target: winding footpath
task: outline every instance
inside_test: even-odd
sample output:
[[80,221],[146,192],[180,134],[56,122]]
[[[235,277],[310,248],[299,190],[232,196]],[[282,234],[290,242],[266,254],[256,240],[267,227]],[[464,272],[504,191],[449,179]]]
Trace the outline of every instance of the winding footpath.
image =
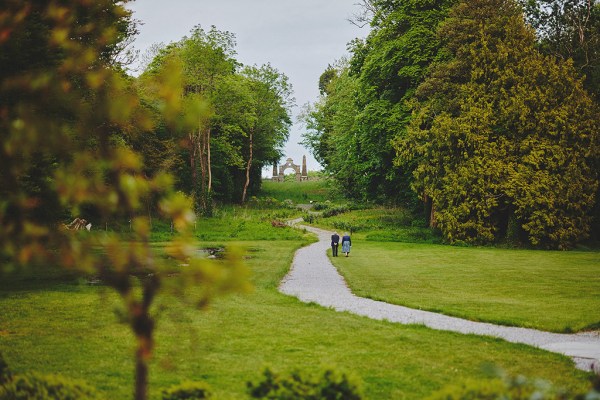
[[[426,311],[418,310],[360,297],[354,295],[325,253],[330,246],[331,232],[307,226],[302,227],[318,236],[319,241],[297,251],[290,271],[281,282],[279,289],[282,293],[296,297],[304,302],[312,302],[339,311],[343,311],[370,318],[404,324],[421,324],[433,329],[497,337],[510,342],[525,344],[572,357],[577,367],[584,370],[593,370],[600,374],[600,334],[596,332],[573,334],[559,334],[524,328],[501,326],[488,323],[476,322]],[[302,221],[300,220],[289,221],[292,225]]]

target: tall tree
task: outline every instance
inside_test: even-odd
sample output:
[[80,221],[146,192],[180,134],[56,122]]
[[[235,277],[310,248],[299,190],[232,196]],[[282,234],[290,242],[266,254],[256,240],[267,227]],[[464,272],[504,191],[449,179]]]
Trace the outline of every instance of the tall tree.
[[358,183],[362,176],[358,170],[363,153],[357,137],[356,116],[359,111],[356,100],[358,89],[357,79],[349,73],[347,62],[341,61],[335,65],[335,74],[326,71],[328,83],[323,89],[326,96],[322,96],[318,102],[306,106],[301,117],[308,131],[304,135],[304,144],[311,149],[313,155],[337,181],[343,194],[350,198],[362,198],[363,182]]
[[[339,160],[347,156],[348,146],[353,145],[351,153],[356,155],[350,169],[347,163],[326,165],[336,177],[345,176],[340,182],[346,189],[347,194],[357,199],[393,203],[414,204],[415,199],[409,188],[410,168],[398,168],[393,165],[395,154],[391,141],[395,136],[403,134],[411,116],[407,104],[431,63],[439,58],[439,40],[435,33],[438,25],[445,17],[452,0],[411,0],[407,1],[389,0],[363,1],[366,12],[360,18],[370,18],[371,32],[365,41],[357,40],[351,43],[352,56],[347,67],[340,69],[337,74],[340,79],[330,87],[336,86],[336,94],[323,90],[324,97],[313,111],[324,112],[321,116],[314,115],[313,122],[321,121],[321,128],[328,130],[339,126],[344,128],[353,127],[351,132],[324,132],[308,133],[307,143],[312,143],[314,151],[319,148],[333,156],[339,147]],[[353,113],[345,112],[335,115],[337,108],[348,110],[350,100],[355,102]],[[326,71],[319,84],[325,89],[324,83],[332,80],[331,71]],[[327,122],[344,118],[351,119],[343,124]],[[349,89],[341,90],[342,83],[350,84]],[[326,144],[320,144],[316,136],[321,136]],[[334,103],[339,100],[344,103],[339,107]],[[349,90],[355,91],[353,95],[347,96]]]
[[538,32],[538,41],[542,52],[566,59],[572,59],[576,68],[585,78],[585,88],[596,97],[596,102],[600,102],[600,3],[596,0],[520,0],[526,12],[527,20]]
[[[234,60],[235,52],[235,37],[232,33],[218,31],[213,25],[207,33],[199,25],[192,30],[191,36],[181,40],[181,57],[183,61],[185,81],[185,91],[187,96],[199,95],[211,102],[220,79],[235,72],[238,63]],[[210,120],[200,120],[196,130],[192,131],[189,136],[193,152],[198,151],[198,158],[201,176],[200,181],[199,201],[202,212],[210,214],[212,207],[211,202],[212,180],[211,153],[211,135],[212,125]]]
[[258,67],[246,67],[242,72],[248,79],[254,116],[247,130],[247,135],[245,179],[241,200],[243,204],[246,200],[247,194],[251,181],[251,173],[253,169],[259,171],[266,165],[270,165],[281,158],[281,149],[288,138],[291,122],[290,111],[294,103],[292,87],[287,77],[269,64]]
[[596,107],[584,89],[571,63],[540,54],[536,49],[533,31],[525,25],[520,7],[510,0],[473,0],[457,4],[440,32],[452,57],[449,61],[437,64],[425,82],[419,86],[415,108],[416,116],[406,137],[399,137],[396,144],[400,162],[416,162],[414,187],[417,192],[431,197],[435,206],[437,223],[449,241],[489,242],[522,230],[531,244],[546,247],[567,248],[588,235],[590,219],[588,211],[593,204],[598,181],[598,172],[592,167],[599,153],[598,130],[600,124]]

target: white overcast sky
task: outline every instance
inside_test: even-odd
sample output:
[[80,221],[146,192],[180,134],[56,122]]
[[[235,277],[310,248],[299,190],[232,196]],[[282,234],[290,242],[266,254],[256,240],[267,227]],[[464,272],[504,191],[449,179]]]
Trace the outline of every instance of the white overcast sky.
[[260,65],[268,63],[288,76],[293,87],[297,105],[293,111],[294,125],[291,130],[290,137],[285,149],[285,157],[291,157],[297,165],[301,164],[302,156],[306,154],[308,170],[317,170],[321,168],[308,151],[297,143],[301,140],[302,126],[295,121],[302,104],[315,101],[318,96],[318,78],[329,64],[347,54],[346,44],[356,37],[365,37],[368,33],[367,28],[360,29],[346,20],[361,9],[355,5],[357,0],[138,0],[127,5],[134,11],[134,17],[144,22],[133,46],[143,53],[154,43],[168,43],[177,41],[188,34],[194,26],[200,24],[206,31],[214,24],[218,30],[231,32],[236,34],[238,61],[246,65]]

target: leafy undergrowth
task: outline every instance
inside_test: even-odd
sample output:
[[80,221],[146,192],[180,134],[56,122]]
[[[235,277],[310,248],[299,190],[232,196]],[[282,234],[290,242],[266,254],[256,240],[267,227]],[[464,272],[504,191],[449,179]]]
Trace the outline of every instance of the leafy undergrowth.
[[[407,210],[400,208],[368,208],[364,209],[351,206],[332,206],[324,208],[321,216],[315,216],[307,218],[312,225],[326,229],[341,232],[348,232],[352,234],[353,238],[376,242],[398,242],[421,243],[441,243],[442,239],[438,232],[427,227],[423,219],[417,218]],[[335,213],[327,212],[334,209]]]

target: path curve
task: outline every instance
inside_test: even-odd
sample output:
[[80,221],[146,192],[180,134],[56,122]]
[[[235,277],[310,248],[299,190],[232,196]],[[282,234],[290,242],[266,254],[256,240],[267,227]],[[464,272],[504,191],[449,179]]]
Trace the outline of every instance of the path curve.
[[[298,250],[295,254],[291,269],[281,282],[279,289],[282,293],[296,297],[306,303],[311,302],[340,311],[344,311],[378,320],[383,320],[404,324],[421,324],[433,329],[497,337],[510,342],[526,344],[572,357],[577,367],[588,371],[593,370],[600,375],[600,335],[596,332],[573,334],[559,334],[524,328],[503,326],[467,320],[426,311],[418,310],[360,297],[353,294],[340,274],[327,257],[326,252],[330,245],[331,232],[307,226],[301,226],[308,231],[317,234],[319,241]],[[303,221],[299,219],[290,221],[292,225]]]

